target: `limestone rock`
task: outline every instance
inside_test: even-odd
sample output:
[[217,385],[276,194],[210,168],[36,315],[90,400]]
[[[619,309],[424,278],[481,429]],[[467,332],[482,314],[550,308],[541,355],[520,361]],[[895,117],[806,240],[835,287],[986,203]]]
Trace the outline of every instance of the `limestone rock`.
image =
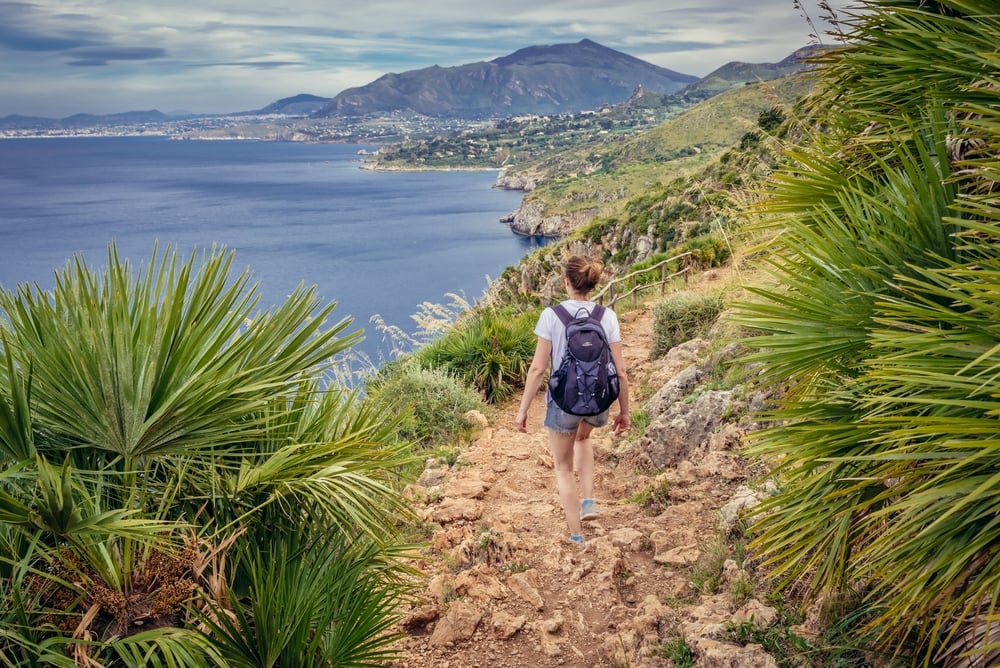
[[526,617],[522,615],[516,616],[502,610],[493,614],[491,622],[494,636],[501,639],[509,639],[521,630],[525,625],[526,621]]
[[495,574],[495,570],[485,564],[479,564],[458,574],[455,578],[455,590],[459,595],[466,596],[475,601],[501,600],[507,597],[507,589]]
[[435,458],[429,458],[426,463],[424,470],[417,481],[417,485],[427,488],[434,487],[441,484],[446,477],[449,470],[447,465]]
[[650,419],[654,419],[664,413],[676,402],[680,400],[692,390],[703,377],[703,373],[696,365],[692,364],[674,376],[665,384],[647,401],[643,407]]
[[563,214],[547,214],[543,203],[536,200],[529,201],[525,199],[514,214],[510,224],[511,230],[516,234],[527,236],[561,237],[589,222],[597,212],[597,208],[589,208],[576,210]]
[[713,431],[721,425],[725,415],[733,411],[734,395],[732,391],[711,390],[700,394],[696,400],[690,403],[675,402],[647,427],[646,434],[640,441],[637,447],[647,456],[656,468],[662,468],[673,465],[680,461],[692,458],[697,450],[701,448]]
[[481,505],[473,500],[462,498],[448,498],[432,510],[431,515],[431,519],[436,522],[442,524],[446,524],[460,520],[473,521],[478,520],[482,512]]
[[648,540],[645,534],[631,527],[624,527],[611,530],[607,535],[613,545],[629,551],[640,551],[646,548]]
[[615,633],[607,635],[601,653],[615,665],[634,665],[631,657],[648,657],[661,645],[660,630],[666,623],[670,615],[668,608],[661,603],[656,595],[648,595],[634,608],[626,608],[627,614],[615,627]]
[[426,604],[416,608],[404,619],[403,624],[404,628],[409,632],[414,632],[425,628],[439,618],[440,612],[439,606],[435,604]]
[[486,429],[489,425],[489,421],[485,415],[481,411],[475,410],[468,410],[463,416],[463,421],[472,427],[479,429]]
[[696,563],[701,553],[697,544],[689,544],[676,547],[654,554],[654,562],[662,565],[681,566],[687,566]]
[[548,656],[556,657],[562,654],[561,637],[560,632],[563,628],[565,621],[561,613],[557,613],[556,615],[548,619],[539,621],[535,626],[539,639],[542,652]]
[[454,644],[471,638],[482,619],[483,615],[481,611],[470,604],[462,601],[456,601],[449,608],[446,614],[437,624],[429,642],[433,646],[440,646]]
[[759,645],[751,644],[744,647],[721,642],[710,638],[699,638],[696,644],[695,650],[698,657],[698,666],[705,668],[779,668],[776,660],[771,656]]
[[534,190],[538,184],[538,175],[521,170],[516,172],[512,172],[506,167],[499,171],[494,187],[499,189],[516,190],[527,192]]
[[751,622],[759,628],[768,628],[774,625],[778,620],[778,612],[775,608],[765,605],[756,599],[752,599],[746,603],[743,607],[734,614],[733,621],[737,623]]
[[491,484],[478,477],[468,477],[455,479],[445,486],[445,495],[451,497],[462,497],[466,499],[481,499],[490,488]]
[[757,506],[760,502],[754,490],[744,486],[740,486],[734,493],[732,498],[719,509],[718,528],[723,531],[727,532],[736,528],[742,513],[746,510]]
[[544,608],[544,601],[537,588],[537,571],[530,569],[522,573],[514,573],[507,579],[507,585],[516,595],[539,611]]

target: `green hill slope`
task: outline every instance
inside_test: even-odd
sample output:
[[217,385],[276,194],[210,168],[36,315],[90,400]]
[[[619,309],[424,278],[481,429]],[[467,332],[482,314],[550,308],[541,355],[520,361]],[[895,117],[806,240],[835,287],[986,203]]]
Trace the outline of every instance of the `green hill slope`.
[[688,177],[704,169],[727,149],[739,144],[741,137],[757,128],[759,117],[773,108],[791,104],[813,87],[809,74],[801,73],[773,81],[746,85],[712,97],[654,128],[616,142],[561,151],[523,167],[510,170],[501,176],[499,183],[507,187],[531,185],[520,210],[550,221],[563,216],[566,224],[543,230],[533,229],[515,216],[514,230],[524,234],[565,234],[599,216],[614,215],[629,200],[660,184]]

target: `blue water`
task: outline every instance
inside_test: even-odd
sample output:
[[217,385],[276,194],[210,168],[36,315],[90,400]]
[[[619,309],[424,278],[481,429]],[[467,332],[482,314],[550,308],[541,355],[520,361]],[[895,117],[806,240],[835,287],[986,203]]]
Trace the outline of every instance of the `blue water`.
[[324,302],[337,301],[334,319],[350,315],[367,336],[358,349],[377,362],[388,358],[391,347],[370,320],[374,314],[410,333],[416,329],[411,316],[422,302],[447,303],[447,293],[458,293],[475,302],[493,279],[535,247],[537,242],[514,235],[498,219],[518,207],[521,195],[491,188],[495,172],[375,172],[359,169],[358,146],[234,141],[174,141],[163,138],[99,138],[10,139],[0,141],[0,286],[9,289],[29,281],[51,289],[54,270],[61,269],[74,254],[81,254],[94,269],[105,266],[108,243],[115,242],[121,255],[138,264],[150,259],[154,243],[174,245],[185,260],[191,252],[220,244],[234,250],[236,271],[248,267],[259,284],[263,308],[282,302],[300,281],[315,286]]

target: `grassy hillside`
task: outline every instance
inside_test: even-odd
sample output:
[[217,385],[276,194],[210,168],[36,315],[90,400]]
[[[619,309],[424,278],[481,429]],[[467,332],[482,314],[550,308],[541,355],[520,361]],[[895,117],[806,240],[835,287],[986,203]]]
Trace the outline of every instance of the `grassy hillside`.
[[739,144],[747,132],[757,132],[761,115],[776,107],[790,106],[812,87],[812,78],[806,74],[797,74],[779,80],[748,85],[725,92],[695,106],[651,129],[603,146],[587,146],[558,152],[508,174],[511,179],[529,178],[540,185],[526,195],[525,202],[539,202],[546,215],[562,215],[585,209],[592,211],[595,218],[617,215],[629,199],[678,179],[691,179],[721,157],[726,150]]

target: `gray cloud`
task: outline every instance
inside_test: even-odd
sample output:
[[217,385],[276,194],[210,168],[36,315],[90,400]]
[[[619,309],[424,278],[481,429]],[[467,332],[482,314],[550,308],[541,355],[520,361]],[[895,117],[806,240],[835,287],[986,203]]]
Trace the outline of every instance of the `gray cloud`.
[[50,26],[45,13],[38,10],[36,5],[20,2],[0,2],[0,15],[4,18],[0,26],[0,47],[16,51],[39,52],[56,52],[95,44],[98,37],[93,31],[79,28],[70,21],[70,25],[62,25]]
[[197,67],[223,67],[246,68],[264,70],[268,70],[292,66],[300,66],[304,63],[300,61],[244,61],[242,62],[231,62],[203,63],[194,66]]
[[166,57],[165,49],[154,47],[130,47],[96,46],[70,50],[68,54],[71,59],[67,64],[75,66],[100,66],[107,65],[109,61],[119,61],[149,60]]
[[10,25],[1,25],[0,30],[0,46],[16,51],[41,52],[56,52],[92,44],[91,40],[70,36],[46,35],[35,33]]
[[[168,3],[138,3],[133,0],[0,0],[0,116],[13,112],[62,117],[76,112],[103,113],[154,106],[208,113],[260,107],[276,99],[303,92],[332,96],[347,88],[365,84],[384,74],[438,65],[445,67],[500,57],[527,46],[573,42],[586,38],[675,71],[702,76],[732,60],[773,63],[810,41],[810,33],[823,30],[816,0],[756,0],[742,3],[729,0],[554,0],[424,0],[370,0],[364,3],[331,3],[327,0],[293,0],[282,6],[260,0],[172,0]],[[854,0],[831,0],[840,8]],[[807,21],[801,6],[805,6],[815,27]]]

